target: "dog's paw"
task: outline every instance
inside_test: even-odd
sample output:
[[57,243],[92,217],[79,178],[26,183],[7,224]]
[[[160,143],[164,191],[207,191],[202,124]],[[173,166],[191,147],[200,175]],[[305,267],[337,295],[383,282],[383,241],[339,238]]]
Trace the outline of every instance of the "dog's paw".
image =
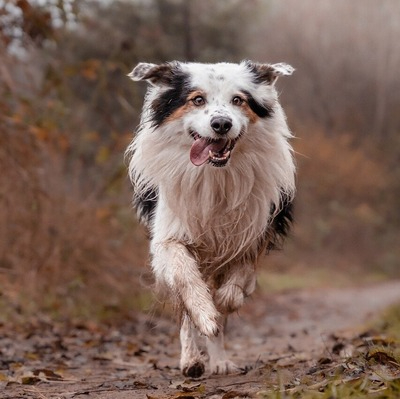
[[217,374],[221,375],[232,374],[240,372],[241,370],[235,363],[229,360],[221,360],[214,362],[210,363],[210,370],[212,374]]
[[200,361],[196,361],[196,362],[190,365],[188,365],[182,368],[182,372],[184,376],[190,377],[193,378],[197,378],[201,377],[204,373],[205,369],[204,363]]

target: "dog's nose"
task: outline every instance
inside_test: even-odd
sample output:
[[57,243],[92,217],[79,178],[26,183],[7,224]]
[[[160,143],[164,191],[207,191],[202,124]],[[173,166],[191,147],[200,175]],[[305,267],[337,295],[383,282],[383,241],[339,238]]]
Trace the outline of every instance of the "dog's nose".
[[232,123],[231,119],[224,117],[216,117],[211,120],[211,126],[214,131],[218,134],[222,135],[227,134],[232,127]]

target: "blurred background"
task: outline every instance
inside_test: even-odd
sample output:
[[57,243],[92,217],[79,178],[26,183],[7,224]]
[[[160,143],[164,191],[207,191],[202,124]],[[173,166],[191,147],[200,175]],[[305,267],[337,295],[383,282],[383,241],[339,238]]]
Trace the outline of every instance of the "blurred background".
[[383,280],[400,276],[400,200],[400,2],[396,0],[223,0],[0,0],[0,320],[43,312],[56,317],[119,317],[149,306],[152,301],[145,274],[148,269],[146,233],[136,222],[131,205],[131,188],[127,177],[124,153],[139,119],[145,85],[131,82],[126,76],[138,61],[194,60],[204,62],[254,60],[262,62],[288,62],[296,68],[296,74],[277,83],[292,131],[298,167],[298,190],[295,227],[283,250],[261,261],[260,290],[273,290],[330,285],[342,285]]

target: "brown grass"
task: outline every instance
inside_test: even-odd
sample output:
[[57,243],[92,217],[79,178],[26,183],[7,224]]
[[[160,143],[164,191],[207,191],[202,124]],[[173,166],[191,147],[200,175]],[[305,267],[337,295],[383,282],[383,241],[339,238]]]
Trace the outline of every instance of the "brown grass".
[[297,154],[298,168],[298,192],[296,202],[296,221],[292,239],[286,249],[287,256],[284,262],[287,267],[299,267],[303,269],[332,267],[337,272],[341,271],[356,274],[371,273],[377,275],[396,274],[395,260],[398,256],[398,248],[394,245],[397,235],[395,226],[391,225],[389,209],[390,209],[391,175],[385,163],[377,159],[377,152],[365,145],[356,144],[348,134],[330,137],[316,127],[308,130],[299,129],[295,132],[299,138],[294,143]]

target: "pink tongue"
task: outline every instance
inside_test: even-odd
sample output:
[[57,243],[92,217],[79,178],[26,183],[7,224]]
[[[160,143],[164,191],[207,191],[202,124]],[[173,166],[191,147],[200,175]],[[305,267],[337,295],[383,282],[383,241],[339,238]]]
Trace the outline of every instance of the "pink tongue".
[[226,145],[227,141],[226,139],[221,139],[215,140],[211,142],[204,138],[199,138],[194,141],[191,147],[190,154],[190,160],[195,166],[199,166],[205,163],[209,158],[209,151],[217,153],[223,150]]

